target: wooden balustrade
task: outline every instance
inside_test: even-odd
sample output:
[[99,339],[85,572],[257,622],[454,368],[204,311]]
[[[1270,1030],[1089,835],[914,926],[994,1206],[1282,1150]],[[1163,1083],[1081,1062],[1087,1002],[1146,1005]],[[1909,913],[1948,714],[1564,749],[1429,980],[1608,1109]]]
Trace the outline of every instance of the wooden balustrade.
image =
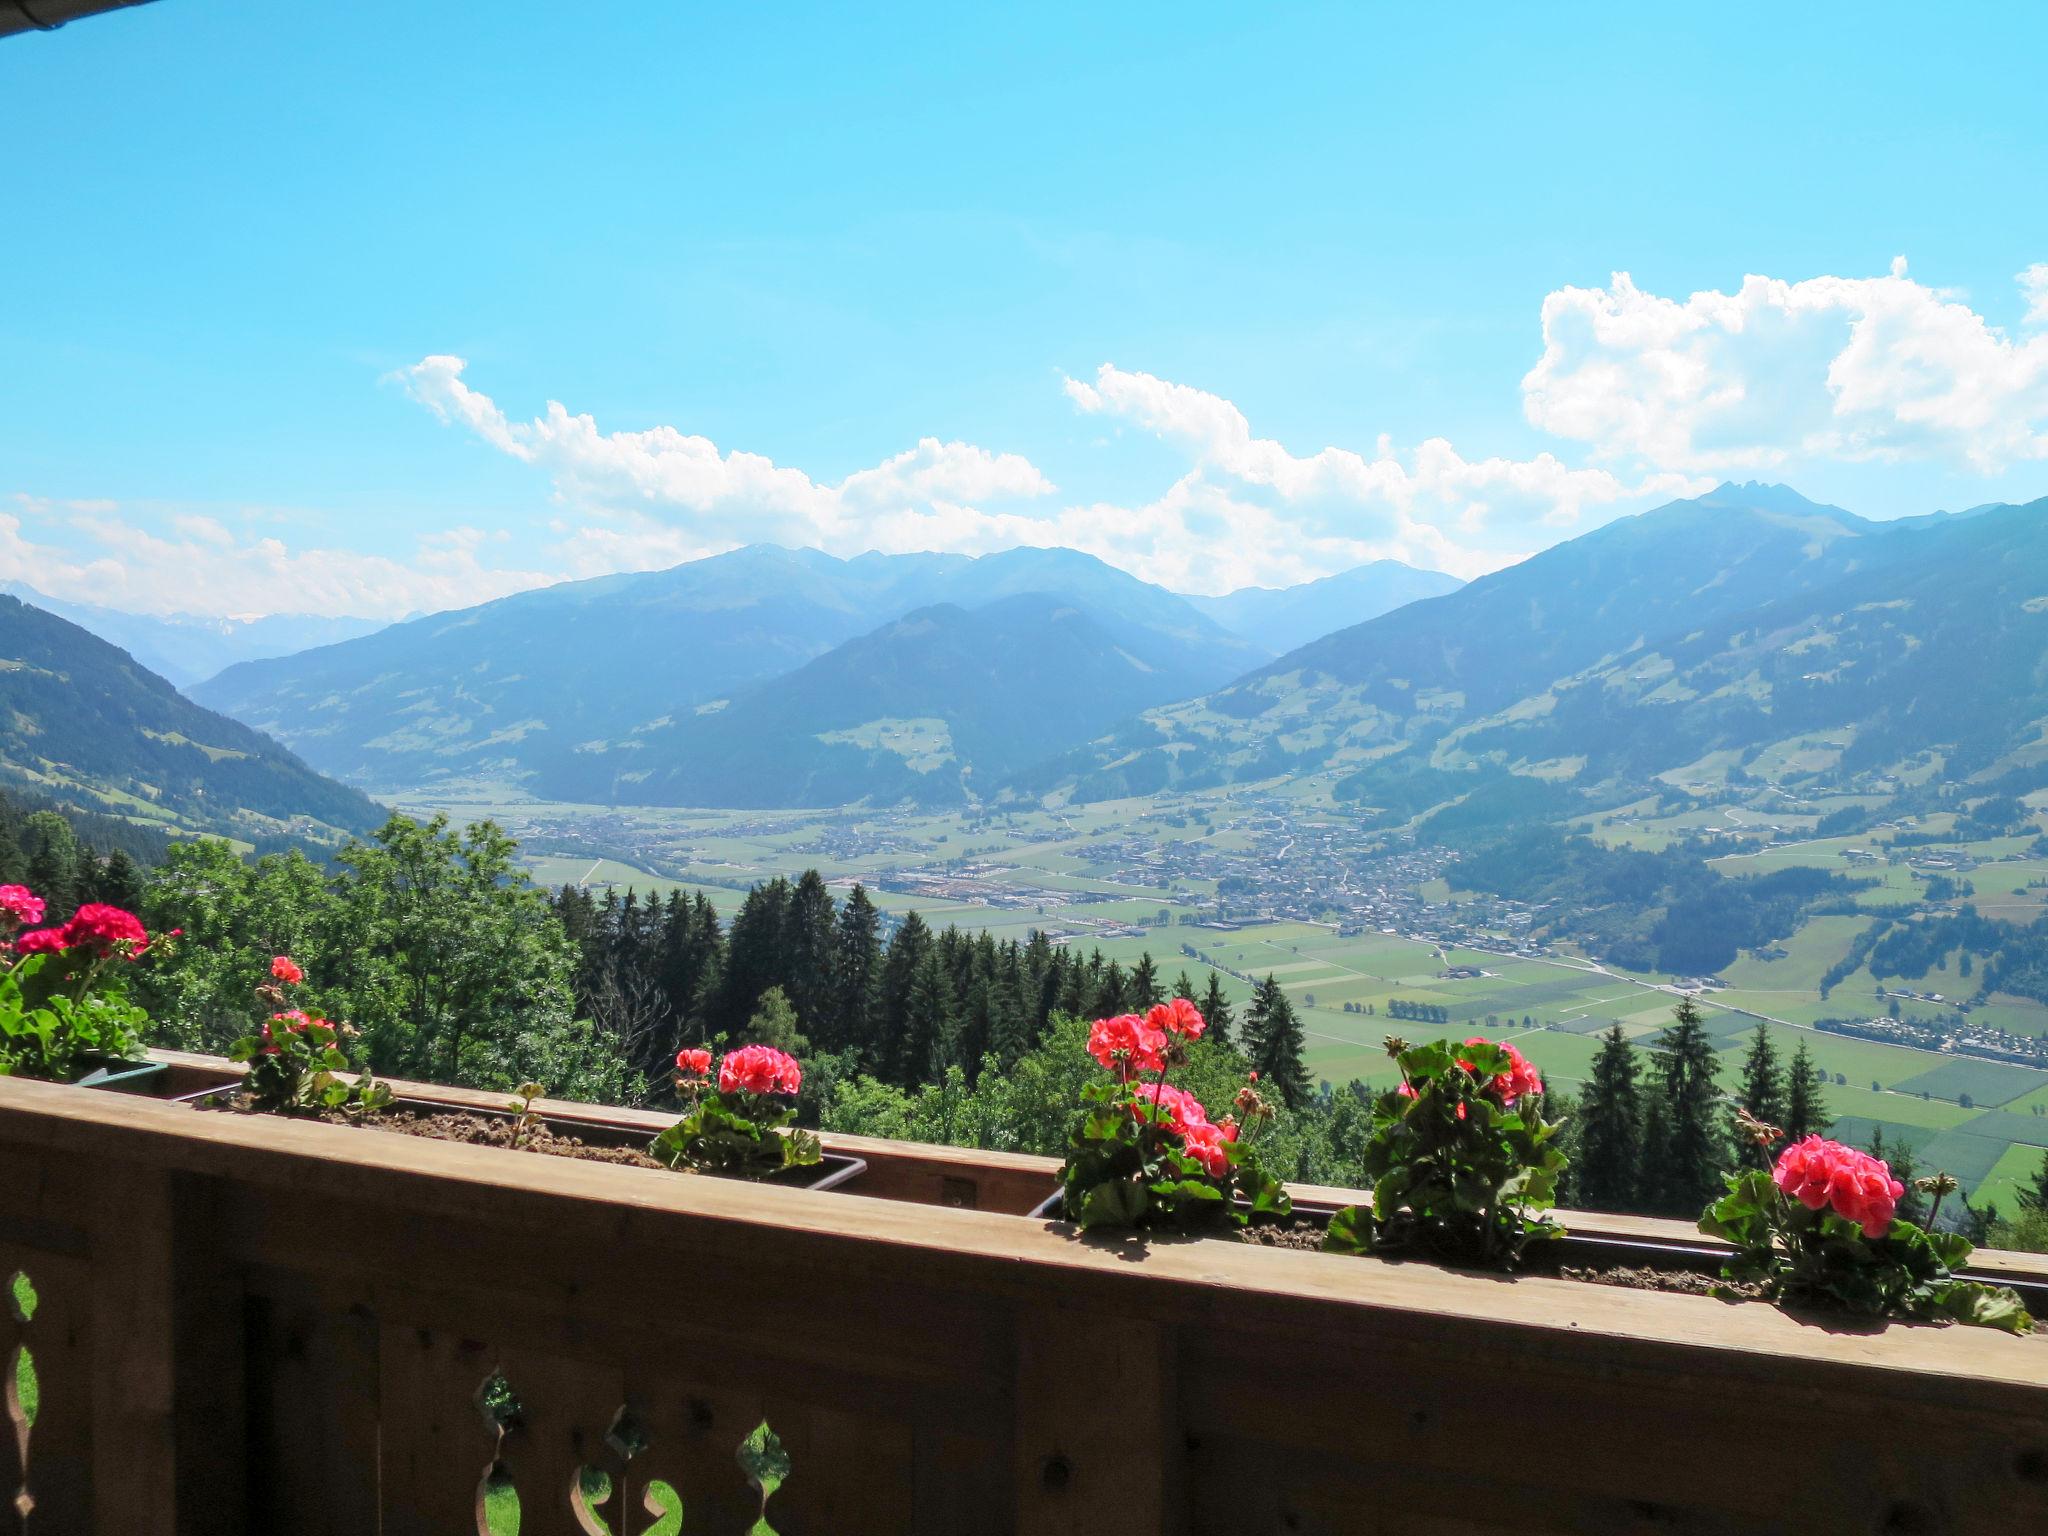
[[[783,1536],[1088,1532],[2024,1532],[2048,1529],[2048,1342],[1967,1329],[1856,1328],[1796,1320],[1770,1307],[1533,1278],[1510,1280],[1211,1240],[1093,1242],[1020,1215],[1047,1185],[1046,1160],[863,1141],[868,1178],[831,1193],[775,1189],[0,1079],[0,1280],[26,1275],[33,1304],[0,1302],[0,1344],[31,1508],[11,1510],[21,1468],[0,1449],[0,1531],[448,1536],[487,1529],[485,1503],[519,1498],[522,1534],[668,1531],[666,1487],[681,1495],[685,1533],[746,1532],[759,1511],[734,1451],[764,1418],[786,1442],[795,1471],[769,1510]],[[479,1404],[486,1382],[502,1376],[524,1411],[502,1436]],[[551,1108],[616,1121],[629,1111]],[[1994,1258],[2017,1274],[2040,1261]]]

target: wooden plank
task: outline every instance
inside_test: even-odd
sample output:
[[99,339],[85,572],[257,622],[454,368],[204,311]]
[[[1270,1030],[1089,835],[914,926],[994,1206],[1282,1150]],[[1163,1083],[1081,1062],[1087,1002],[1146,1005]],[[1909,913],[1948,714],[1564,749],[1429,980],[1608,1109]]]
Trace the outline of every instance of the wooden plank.
[[340,1298],[330,1303],[307,1277],[293,1275],[245,1303],[250,1485],[248,1527],[259,1532],[293,1531],[308,1536],[355,1536],[377,1530],[380,1400],[378,1326],[369,1309]]
[[[171,1168],[129,1165],[101,1167],[91,1213],[92,1279],[95,1324],[92,1336],[92,1366],[94,1529],[108,1536],[137,1536],[174,1530],[178,1504],[175,1428],[175,1234]],[[84,1099],[117,1096],[82,1093]]]
[[1014,1457],[1018,1536],[1076,1536],[1113,1529],[1174,1531],[1183,1523],[1179,1421],[1172,1332],[1163,1326],[1061,1307],[1043,1307],[1027,1312],[1018,1325]]

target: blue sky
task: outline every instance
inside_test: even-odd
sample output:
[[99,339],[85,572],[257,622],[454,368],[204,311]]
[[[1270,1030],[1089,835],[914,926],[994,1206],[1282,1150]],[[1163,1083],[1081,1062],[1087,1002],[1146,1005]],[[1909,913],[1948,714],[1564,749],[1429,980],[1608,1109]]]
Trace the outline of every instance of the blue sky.
[[1296,580],[1385,554],[1470,574],[1720,479],[1771,478],[1876,517],[2048,494],[2048,126],[2037,102],[2048,9],[1880,7],[1362,7],[684,7],[662,4],[436,6],[167,0],[0,45],[0,99],[37,148],[0,166],[11,279],[0,292],[0,576],[138,611],[407,613],[600,570],[656,566],[759,538],[856,550],[1071,542],[1187,591]]

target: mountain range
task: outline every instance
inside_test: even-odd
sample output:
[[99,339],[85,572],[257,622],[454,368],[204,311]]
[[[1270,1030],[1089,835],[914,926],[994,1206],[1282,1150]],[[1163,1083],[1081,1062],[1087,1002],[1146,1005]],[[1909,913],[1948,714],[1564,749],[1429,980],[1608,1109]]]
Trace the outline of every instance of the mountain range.
[[1322,637],[1201,698],[1145,712],[1084,750],[1033,771],[1019,787],[1088,799],[1316,772],[1335,774],[1337,794],[1403,816],[1516,779],[1504,809],[1569,803],[1570,792],[1707,780],[1795,758],[1807,776],[1903,774],[1914,757],[1938,753],[1945,776],[2043,775],[2048,759],[2048,501],[1880,523],[1807,501],[1782,486],[1725,485],[1706,496],[1614,522],[1459,589]]
[[70,622],[10,596],[0,596],[0,777],[32,787],[50,800],[152,823],[165,830],[214,832],[259,843],[288,839],[326,841],[374,827],[384,814],[366,795],[324,778],[259,731],[198,706],[125,652]]
[[55,599],[20,581],[0,581],[0,591],[63,618],[127,652],[140,664],[181,689],[201,681],[238,662],[280,656],[374,632],[385,621],[306,614],[283,614],[244,619],[178,614],[162,616],[140,615],[99,605]]
[[1463,583],[1446,573],[1416,568],[1387,558],[1285,589],[1250,587],[1217,597],[1191,596],[1188,601],[1224,627],[1277,654],[1286,653],[1331,632],[1361,623],[1419,600],[1456,590]]
[[[482,777],[580,803],[756,807],[1106,798],[1316,775],[1336,797],[1392,817],[1552,814],[1673,785],[1723,782],[1748,773],[1867,794],[1942,777],[2048,784],[2048,502],[1876,522],[1774,485],[1732,485],[1598,528],[1472,583],[1383,563],[1289,590],[1184,598],[1069,549],[1018,549],[995,555],[832,556],[760,545],[661,571],[566,583],[283,656],[239,663],[191,689],[193,699],[281,740],[278,772],[313,768],[373,789]],[[104,765],[115,779],[176,799],[156,758],[169,737],[207,744],[212,765],[246,754],[213,726],[149,724],[144,761]],[[4,744],[8,763],[28,778],[90,759],[89,738],[53,754],[32,709]],[[103,646],[94,664],[121,665],[162,711],[176,695],[119,652]],[[21,688],[45,662],[23,660],[6,681]],[[333,827],[365,813],[322,799]],[[274,792],[247,805],[260,819],[284,804]],[[1335,625],[1276,656],[1284,640]]]
[[[733,750],[733,727],[709,718],[730,708],[734,720],[783,722],[782,757],[814,765],[797,776],[827,794],[823,761],[845,771],[832,803],[909,790],[934,802],[958,799],[964,772],[980,783],[1017,765],[1013,734],[994,722],[1005,702],[1065,693],[1070,707],[1043,717],[1042,753],[1075,746],[1112,722],[1077,686],[1085,678],[1123,713],[1221,686],[1273,654],[1218,624],[1186,600],[1080,552],[1026,547],[975,558],[951,554],[867,555],[846,561],[816,551],[754,546],[661,571],[572,582],[406,623],[299,655],[238,665],[192,690],[194,698],[267,731],[326,771],[368,787],[416,785],[459,775],[515,780],[545,796],[645,802],[698,785],[723,797],[757,794],[702,753]],[[1007,601],[1032,595],[1088,616],[1043,648],[1020,643]],[[995,754],[988,763],[933,749],[934,729],[898,726],[905,719],[933,720]],[[807,728],[798,702],[817,703],[824,676],[837,688],[828,729]],[[926,609],[924,653],[889,627]],[[858,640],[821,673],[803,669]]]

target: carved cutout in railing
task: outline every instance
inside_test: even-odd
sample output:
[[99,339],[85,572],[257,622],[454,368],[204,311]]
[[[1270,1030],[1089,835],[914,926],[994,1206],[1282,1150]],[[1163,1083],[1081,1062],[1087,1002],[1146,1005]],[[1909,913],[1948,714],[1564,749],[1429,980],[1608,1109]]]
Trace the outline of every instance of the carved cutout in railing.
[[[35,1503],[29,1487],[29,1462],[30,1440],[40,1407],[41,1387],[32,1351],[24,1340],[11,1351],[6,1362],[5,1401],[17,1451],[18,1484],[12,1503],[25,1532]],[[19,1270],[7,1282],[7,1313],[21,1331],[32,1322],[39,1299],[28,1274]]]
[[[570,1510],[583,1536],[681,1536],[684,1513],[684,1497],[672,1483],[659,1478],[647,1478],[633,1498],[632,1462],[650,1448],[650,1437],[643,1421],[629,1405],[619,1408],[604,1436],[604,1444],[617,1459],[617,1470],[587,1462],[576,1469],[566,1493]],[[523,1508],[505,1452],[506,1439],[522,1427],[525,1409],[502,1370],[493,1370],[479,1386],[472,1401],[492,1438],[492,1455],[479,1480],[475,1505],[478,1536],[519,1536]],[[766,1517],[768,1501],[790,1474],[792,1462],[765,1419],[738,1448],[736,1462],[760,1497],[760,1515],[745,1536],[777,1536]],[[631,1520],[636,1511],[646,1519],[636,1531]],[[617,1524],[608,1515],[615,1500]]]
[[519,1536],[522,1513],[520,1499],[510,1472],[503,1459],[504,1438],[518,1427],[524,1411],[508,1380],[500,1370],[494,1370],[481,1382],[473,1401],[492,1437],[492,1456],[479,1481],[476,1498],[476,1521],[478,1536]]

